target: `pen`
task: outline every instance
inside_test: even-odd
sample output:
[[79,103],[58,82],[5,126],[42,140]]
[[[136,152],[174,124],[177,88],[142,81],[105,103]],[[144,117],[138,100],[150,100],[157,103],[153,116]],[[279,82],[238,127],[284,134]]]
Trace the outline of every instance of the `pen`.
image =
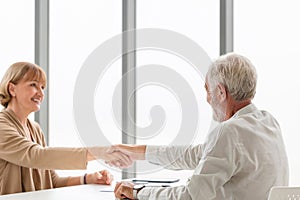
[[114,190],[110,189],[101,189],[103,190],[99,190],[99,192],[114,192]]

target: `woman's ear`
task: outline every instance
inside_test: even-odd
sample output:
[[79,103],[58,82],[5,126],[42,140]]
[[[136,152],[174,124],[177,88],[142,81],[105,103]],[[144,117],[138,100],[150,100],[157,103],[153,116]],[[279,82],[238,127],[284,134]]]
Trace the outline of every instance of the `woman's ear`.
[[220,102],[221,102],[225,101],[227,97],[227,93],[226,89],[223,85],[219,84],[218,83],[217,89],[218,87],[218,94]]
[[16,96],[15,91],[15,85],[14,84],[10,82],[8,86],[8,91],[11,96],[14,97]]

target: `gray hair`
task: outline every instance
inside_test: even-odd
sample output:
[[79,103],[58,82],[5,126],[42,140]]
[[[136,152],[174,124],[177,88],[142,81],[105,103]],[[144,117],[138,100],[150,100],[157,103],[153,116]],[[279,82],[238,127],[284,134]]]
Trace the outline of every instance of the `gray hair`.
[[254,98],[256,91],[257,76],[255,68],[251,62],[246,57],[233,53],[229,53],[222,56],[215,61],[213,63],[210,67],[207,73],[207,79],[209,83],[211,88],[215,88],[219,84],[223,85],[233,98],[233,99],[237,101],[250,100]]

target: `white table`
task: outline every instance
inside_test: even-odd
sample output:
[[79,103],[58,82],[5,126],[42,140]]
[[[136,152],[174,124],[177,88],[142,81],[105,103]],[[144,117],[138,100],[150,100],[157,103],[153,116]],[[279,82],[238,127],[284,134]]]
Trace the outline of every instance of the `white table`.
[[98,185],[78,185],[80,186],[75,186],[59,188],[32,192],[20,193],[5,195],[0,196],[0,200],[6,199],[4,200],[62,200],[66,199],[75,200],[108,200],[112,199],[114,200],[115,198],[113,191],[114,188],[112,186]]

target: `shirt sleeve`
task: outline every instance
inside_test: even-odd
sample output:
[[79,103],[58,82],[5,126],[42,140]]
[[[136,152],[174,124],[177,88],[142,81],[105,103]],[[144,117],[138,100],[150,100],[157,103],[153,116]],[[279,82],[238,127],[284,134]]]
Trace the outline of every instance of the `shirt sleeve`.
[[5,160],[9,162],[13,163],[17,165],[29,168],[50,169],[86,169],[86,162],[87,150],[84,148],[73,148],[53,147],[55,148],[48,147],[44,147],[41,145],[28,140],[19,134],[16,128],[6,123],[0,123],[0,157]]
[[202,145],[198,145],[196,146],[147,146],[146,151],[146,160],[153,164],[164,166],[165,168],[175,170],[188,170],[195,169],[195,168],[198,164],[201,158],[202,154]]
[[223,185],[231,179],[238,169],[239,162],[238,155],[238,151],[234,144],[234,138],[236,137],[223,127],[216,132],[212,133],[212,137],[207,145],[207,150],[204,151],[204,154],[199,164],[195,170],[193,175],[188,183],[187,188],[192,199],[202,199],[209,200],[222,197],[217,197],[217,191],[220,190]]
[[[168,169],[178,170],[181,169],[195,169],[199,162],[202,155],[202,145],[192,146],[150,146],[148,145],[146,149],[146,160],[151,163],[163,166]],[[138,194],[138,199],[143,200],[156,200],[183,199],[188,200],[192,199],[186,186],[178,186],[176,187],[146,187],[141,190]]]
[[[157,199],[161,200],[166,199],[171,199],[178,200],[176,199],[210,200],[215,199],[217,195],[217,191],[230,179],[237,169],[238,162],[237,151],[234,145],[233,138],[229,131],[224,131],[223,127],[215,130],[208,138],[206,143],[202,145],[179,150],[174,150],[178,147],[153,147],[147,148],[146,152],[153,153],[153,154],[145,158],[151,162],[157,163],[162,165],[174,160],[174,156],[184,152],[182,155],[184,161],[180,162],[176,161],[172,166],[181,167],[189,166],[191,167],[195,165],[196,161],[199,161],[193,175],[189,180],[186,186],[166,188],[162,187],[151,187],[142,189],[138,194],[138,198],[142,200],[145,199]],[[194,161],[195,152],[199,152],[199,156]],[[195,148],[196,147],[199,149],[196,151]]]
[[191,196],[190,196],[186,186],[179,186],[177,187],[170,187],[166,188],[162,187],[146,187],[139,191],[138,195],[138,199],[141,200],[171,200],[169,199],[176,200],[180,200],[182,199],[187,200],[191,200]]

